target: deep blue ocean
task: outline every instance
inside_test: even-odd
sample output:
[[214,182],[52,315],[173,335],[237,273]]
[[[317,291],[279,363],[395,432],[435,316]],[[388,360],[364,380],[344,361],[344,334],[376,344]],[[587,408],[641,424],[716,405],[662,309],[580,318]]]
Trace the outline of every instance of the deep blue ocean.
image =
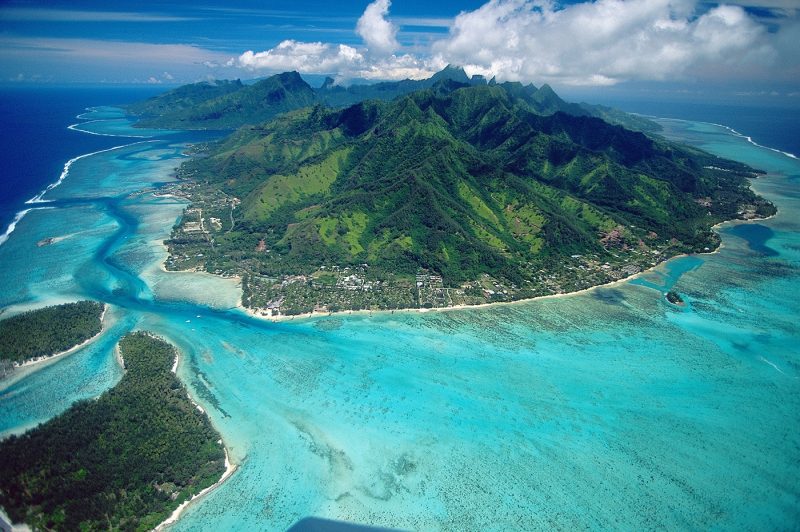
[[800,157],[800,107],[796,106],[792,107],[784,105],[736,105],[728,103],[723,104],[637,100],[610,100],[606,102],[599,102],[628,112],[663,118],[670,118],[706,122],[727,126],[741,134],[752,138],[753,142]]
[[0,235],[4,234],[15,213],[24,208],[24,203],[59,178],[66,161],[79,155],[104,149],[121,144],[120,138],[91,135],[68,129],[69,125],[78,122],[76,116],[91,106],[124,104],[150,97],[166,89],[147,86],[143,87],[0,87],[0,115],[2,119],[0,130]]

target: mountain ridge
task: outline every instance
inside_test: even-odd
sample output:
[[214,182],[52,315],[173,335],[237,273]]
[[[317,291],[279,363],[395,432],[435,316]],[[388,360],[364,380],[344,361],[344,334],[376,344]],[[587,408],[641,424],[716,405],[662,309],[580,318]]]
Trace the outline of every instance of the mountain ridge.
[[[316,308],[387,308],[510,300],[584,288],[626,276],[672,255],[715,248],[719,240],[709,227],[727,218],[770,215],[775,208],[748,189],[746,178],[755,175],[750,167],[610,124],[598,118],[558,112],[544,116],[531,109],[519,84],[452,86],[453,80],[439,80],[429,87],[386,102],[369,100],[338,110],[319,105],[286,113],[262,124],[243,127],[182,168],[181,175],[191,178],[193,208],[218,223],[201,236],[185,229],[194,219],[187,215],[168,241],[170,269],[196,268],[243,277],[247,305],[291,314]],[[356,277],[362,288],[341,288]],[[422,294],[433,278],[437,287]]]
[[246,125],[253,125],[273,118],[279,114],[312,105],[320,104],[335,108],[348,106],[367,100],[389,101],[417,91],[439,86],[441,90],[449,91],[470,86],[502,86],[510,93],[527,102],[531,109],[540,114],[551,114],[560,111],[579,116],[588,115],[597,116],[630,128],[646,131],[656,131],[659,127],[648,120],[621,112],[601,111],[593,106],[565,102],[547,85],[537,88],[532,84],[524,85],[518,82],[488,82],[481,76],[469,77],[462,67],[448,66],[426,79],[351,85],[347,87],[336,84],[332,77],[326,78],[321,87],[314,89],[296,72],[284,72],[247,85],[238,80],[233,81],[203,82],[184,86],[126,107],[128,112],[139,119],[138,127],[181,129],[234,129]]

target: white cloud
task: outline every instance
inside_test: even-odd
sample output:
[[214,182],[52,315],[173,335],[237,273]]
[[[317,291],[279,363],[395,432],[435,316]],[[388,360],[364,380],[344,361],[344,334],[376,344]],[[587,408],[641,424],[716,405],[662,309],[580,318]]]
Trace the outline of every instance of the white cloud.
[[334,74],[339,80],[359,78],[376,80],[383,79],[419,79],[428,77],[444,65],[439,58],[425,58],[410,54],[392,54],[400,46],[397,40],[397,26],[386,19],[390,5],[390,0],[374,0],[365,10],[356,25],[356,33],[362,37],[365,46],[357,48],[349,45],[318,42],[304,42],[293,40],[285,40],[273,48],[260,52],[247,51],[239,56],[237,64],[245,69],[277,72],[289,70],[296,70],[302,73]]
[[[495,76],[499,79],[563,85],[612,85],[626,81],[657,81],[683,79],[745,79],[771,72],[796,72],[798,67],[794,21],[784,21],[769,33],[765,25],[738,5],[723,5],[711,8],[698,0],[597,0],[562,7],[553,0],[490,0],[474,11],[463,12],[450,21],[418,19],[425,24],[449,27],[449,33],[432,37],[432,44],[408,46],[404,53],[397,40],[397,25],[388,19],[390,0],[376,0],[366,7],[356,26],[356,32],[363,40],[362,46],[288,40],[264,52],[246,52],[237,59],[237,65],[253,70],[296,70],[306,73],[338,74],[339,78],[393,79],[426,77],[448,63],[464,66],[468,73]],[[762,4],[783,4],[784,0],[753,0]],[[398,19],[407,23],[417,19]]]
[[272,70],[276,71],[293,70],[304,72],[337,72],[350,69],[352,65],[363,63],[364,56],[354,48],[344,44],[336,45],[319,42],[300,42],[292,40],[285,40],[272,49],[257,53],[250,51],[243,53],[238,60],[240,65],[251,70]]
[[443,65],[438,58],[423,58],[410,54],[392,54],[400,46],[396,39],[397,27],[386,19],[390,5],[389,0],[377,0],[369,4],[357,22],[356,30],[366,45],[358,48],[344,44],[284,40],[273,48],[260,52],[246,51],[237,58],[238,66],[254,71],[267,71],[276,72],[294,70],[304,73],[331,74],[342,80],[358,78],[365,79],[419,79],[428,77]]
[[492,0],[475,11],[462,13],[455,20],[448,37],[434,44],[434,51],[448,62],[465,65],[469,71],[503,79],[541,81],[580,85],[608,85],[627,80],[663,80],[693,72],[706,65],[713,64],[735,68],[747,62],[772,60],[771,50],[763,43],[766,30],[737,6],[719,6],[697,17],[694,2],[687,0],[598,0],[557,9],[549,2],[522,0]]
[[409,54],[398,56],[392,55],[380,58],[368,58],[365,50],[360,51],[353,47],[341,44],[337,45],[319,42],[300,42],[292,40],[285,40],[270,50],[256,53],[248,50],[238,58],[238,65],[247,69],[279,72],[290,70],[296,70],[302,73],[318,73],[333,74],[342,79],[362,78],[367,79],[389,79],[422,78],[429,76],[434,70],[425,62]]
[[375,54],[388,55],[400,47],[396,37],[397,31],[397,27],[385,18],[388,13],[391,2],[388,0],[376,0],[368,5],[364,12],[357,22],[356,29],[357,34],[362,37],[369,51]]

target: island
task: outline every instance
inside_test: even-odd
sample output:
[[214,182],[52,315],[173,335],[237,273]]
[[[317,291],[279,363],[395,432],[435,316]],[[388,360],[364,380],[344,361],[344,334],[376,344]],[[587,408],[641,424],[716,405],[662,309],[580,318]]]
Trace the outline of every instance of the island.
[[105,304],[93,301],[79,301],[79,302],[50,306],[26,312],[0,321],[0,378],[14,367],[42,360],[65,353],[90,340],[101,332],[103,316],[106,308]]
[[184,503],[221,480],[224,473],[231,471],[219,434],[214,430],[208,418],[189,398],[186,390],[171,370],[177,356],[175,348],[165,341],[146,332],[127,334],[118,344],[118,353],[125,370],[120,383],[96,399],[78,402],[53,419],[19,436],[12,436],[0,443],[0,504],[14,522],[25,523],[36,529],[87,530],[150,530],[165,520]]
[[[716,249],[720,238],[711,228],[720,221],[770,216],[776,207],[750,190],[748,179],[760,175],[757,170],[663,138],[624,113],[563,102],[551,88],[466,78],[461,69],[450,68],[425,81],[383,85],[383,92],[394,96],[350,103],[360,95],[373,97],[379,89],[322,87],[312,91],[296,73],[281,74],[250,86],[228,83],[209,88],[191,86],[164,94],[148,104],[156,115],[159,101],[166,110],[146,123],[197,128],[226,125],[241,127],[219,142],[194,146],[194,156],[177,170],[178,181],[165,190],[190,202],[167,242],[167,270],[198,270],[242,279],[243,305],[253,313],[274,317],[339,311],[444,308],[510,301],[578,291],[630,277],[675,255]],[[332,91],[345,106],[329,105]]]

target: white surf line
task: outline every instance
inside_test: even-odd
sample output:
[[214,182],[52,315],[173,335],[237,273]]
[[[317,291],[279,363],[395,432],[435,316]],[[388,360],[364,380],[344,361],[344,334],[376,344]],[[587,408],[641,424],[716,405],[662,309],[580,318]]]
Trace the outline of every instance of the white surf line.
[[54,207],[33,207],[31,208],[25,209],[16,213],[14,220],[10,223],[7,229],[4,234],[0,235],[0,246],[4,244],[8,239],[11,234],[15,229],[18,223],[24,218],[26,214],[33,210],[50,209]]
[[18,222],[29,212],[34,209],[29,208],[24,210],[17,212],[13,221],[12,221],[3,235],[0,235],[0,245],[4,244],[10,235],[15,229]]
[[730,127],[723,124],[720,124],[708,122],[707,123],[726,129],[736,136],[746,139],[750,143],[758,147],[766,149],[782,154],[786,156],[794,159],[798,159],[798,157],[791,153],[759,144],[754,141],[750,136],[743,134]]
[[48,192],[60,185],[68,175],[72,164],[81,159],[95,155],[131,146],[148,142],[156,142],[153,140],[148,140],[146,141],[139,141],[123,145],[121,145],[81,155],[73,158],[67,161],[57,181],[49,185],[42,191],[38,194],[24,203],[28,204],[47,203],[50,201],[41,198]]
[[76,123],[68,126],[67,129],[96,136],[117,137],[144,138],[153,138],[153,135],[131,135],[119,134],[103,133],[95,132],[83,129],[78,126],[98,122],[114,120],[122,120],[121,118],[119,119],[102,119],[86,121],[87,122]]
[[[692,120],[688,120],[675,118],[653,117],[665,120],[669,120],[683,122],[693,122],[711,125],[725,129],[732,133],[733,135],[744,139],[755,146],[778,153],[793,159],[798,159],[798,157],[791,153],[757,143],[750,136],[745,135],[730,127],[723,124]],[[641,116],[647,116],[646,114]]]

